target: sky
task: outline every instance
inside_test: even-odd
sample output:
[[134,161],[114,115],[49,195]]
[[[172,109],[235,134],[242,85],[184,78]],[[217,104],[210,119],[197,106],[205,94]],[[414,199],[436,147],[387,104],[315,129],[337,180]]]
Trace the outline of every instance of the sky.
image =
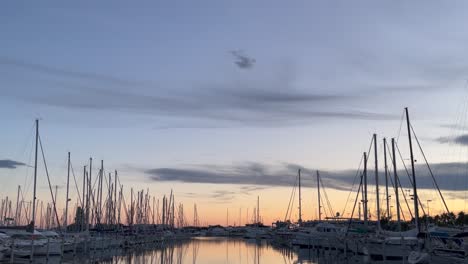
[[[383,171],[383,137],[396,138],[403,158],[398,167],[409,164],[406,126],[402,120],[404,107],[409,107],[411,122],[451,210],[466,210],[468,137],[466,133],[468,64],[465,2],[415,1],[254,1],[142,1],[137,3],[121,1],[81,1],[76,3],[11,1],[2,3],[0,10],[0,108],[3,129],[0,139],[0,197],[16,197],[17,185],[23,185],[25,199],[31,196],[34,131],[34,119],[40,118],[40,131],[52,184],[59,186],[59,201],[64,199],[64,187],[66,183],[67,151],[71,152],[73,168],[79,183],[83,167],[92,156],[96,164],[103,159],[106,173],[117,170],[126,191],[147,189],[159,199],[173,190],[177,201],[191,209],[196,202],[200,217],[206,224],[225,223],[228,209],[231,213],[228,222],[246,222],[260,195],[262,217],[266,223],[284,218],[298,169],[303,169],[304,189],[303,193],[304,219],[317,218],[315,170],[319,170],[334,212],[349,211],[354,195],[350,195],[363,152],[368,151],[372,134],[378,134],[379,173]],[[419,149],[416,149],[417,175],[423,201],[431,200],[431,212],[439,212],[443,209]],[[39,179],[39,199],[50,200],[44,168],[40,162]],[[373,168],[373,155],[368,164]]]

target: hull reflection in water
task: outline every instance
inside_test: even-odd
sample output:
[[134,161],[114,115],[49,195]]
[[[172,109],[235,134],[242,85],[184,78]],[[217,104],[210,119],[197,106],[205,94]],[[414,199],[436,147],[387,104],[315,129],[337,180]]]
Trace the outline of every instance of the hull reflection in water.
[[129,263],[151,263],[170,264],[175,263],[179,264],[210,263],[294,263],[296,255],[292,254],[290,250],[275,248],[265,241],[250,240],[214,237],[208,238],[195,238],[185,241],[177,242],[166,245],[165,247],[153,249],[144,249],[144,248],[107,257],[89,256],[88,262],[105,264],[106,263],[118,264]]
[[[80,255],[75,257],[65,254],[62,260],[60,257],[40,258],[34,259],[34,263],[77,263],[122,264],[126,263],[135,264],[143,263],[166,264],[216,264],[220,263],[271,264],[316,264],[361,263],[402,263],[402,261],[373,261],[364,256],[355,256],[350,253],[346,255],[337,250],[299,249],[292,249],[279,246],[270,243],[265,240],[248,240],[237,238],[212,237],[208,238],[200,237],[176,242],[169,243],[161,247],[142,247],[130,250],[120,249],[114,249],[90,251],[85,255]],[[24,263],[29,263],[29,259],[24,259]]]

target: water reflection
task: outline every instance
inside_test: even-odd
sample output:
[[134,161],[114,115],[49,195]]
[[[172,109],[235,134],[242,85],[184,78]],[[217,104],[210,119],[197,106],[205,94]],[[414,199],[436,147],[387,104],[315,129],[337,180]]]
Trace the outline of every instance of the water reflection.
[[[194,264],[198,263],[209,264],[229,263],[260,264],[307,264],[364,263],[376,263],[361,256],[346,255],[337,251],[328,251],[312,249],[293,249],[285,248],[273,245],[265,241],[251,241],[242,239],[222,238],[195,238],[189,240],[171,243],[159,248],[149,247],[142,247],[128,251],[121,249],[103,250],[90,252],[85,256],[79,256],[75,257],[65,255],[62,260],[60,257],[35,259],[34,263],[73,263],[120,264],[126,263],[135,264],[145,263],[158,264]],[[402,263],[402,260],[394,262],[380,262],[383,263]]]
[[298,257],[291,250],[273,247],[265,241],[252,241],[240,239],[214,238],[195,238],[190,240],[169,244],[162,248],[152,249],[145,249],[143,248],[129,252],[114,252],[114,254],[109,254],[109,259],[105,256],[90,255],[86,262],[91,263],[111,264],[131,263],[135,264],[144,263],[172,264],[219,263],[244,263],[249,264],[272,263],[298,263],[293,260]]

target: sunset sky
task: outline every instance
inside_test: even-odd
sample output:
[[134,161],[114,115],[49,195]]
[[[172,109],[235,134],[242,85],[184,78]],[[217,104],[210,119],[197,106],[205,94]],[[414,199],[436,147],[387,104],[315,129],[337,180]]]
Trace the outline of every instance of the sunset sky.
[[[230,224],[246,223],[260,195],[260,211],[265,223],[284,218],[298,169],[303,168],[303,192],[304,220],[317,218],[315,170],[320,170],[333,211],[341,213],[348,202],[344,216],[349,216],[355,196],[352,185],[363,151],[367,152],[373,132],[378,134],[379,171],[383,170],[382,138],[398,138],[404,162],[409,165],[406,125],[402,121],[404,107],[409,107],[413,126],[451,210],[466,210],[468,182],[468,136],[466,132],[468,116],[467,2],[413,1],[173,1],[168,2],[84,1],[69,3],[46,1],[34,2],[12,1],[0,5],[0,111],[2,118],[0,145],[0,198],[16,199],[17,186],[22,185],[26,201],[31,199],[34,149],[34,119],[40,118],[40,131],[52,183],[59,186],[59,201],[65,202],[67,151],[71,152],[76,181],[81,182],[83,167],[92,156],[96,165],[103,159],[106,172],[118,171],[125,192],[149,188],[151,194],[161,199],[173,190],[177,203],[184,203],[187,220],[191,221],[193,204],[197,204],[199,216],[203,224],[225,223],[228,209]],[[430,200],[430,213],[439,213],[443,209],[418,148],[415,144],[418,183],[424,205]],[[50,201],[44,168],[40,159],[38,199]],[[76,187],[71,185],[72,200],[76,202]],[[297,219],[297,197],[292,218]],[[372,200],[376,190],[370,185]],[[373,155],[368,165],[373,168]]]

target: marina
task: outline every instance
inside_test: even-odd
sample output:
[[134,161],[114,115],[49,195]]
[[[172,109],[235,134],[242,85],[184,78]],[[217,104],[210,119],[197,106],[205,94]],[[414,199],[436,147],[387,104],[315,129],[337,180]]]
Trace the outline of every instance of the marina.
[[[296,259],[292,263],[314,263],[313,258],[332,256],[338,261],[353,259],[358,262],[373,261],[392,261],[404,263],[444,263],[448,260],[454,263],[468,263],[468,257],[468,234],[462,227],[455,225],[455,219],[447,219],[439,224],[430,222],[424,211],[424,217],[419,217],[419,209],[424,210],[418,198],[414,162],[411,163],[412,179],[414,208],[411,210],[406,196],[403,196],[410,214],[414,214],[413,221],[403,221],[400,217],[399,191],[403,193],[396,168],[397,160],[395,139],[391,139],[391,147],[383,138],[386,211],[390,210],[389,195],[389,178],[393,171],[393,189],[396,197],[397,219],[392,221],[390,213],[386,215],[381,213],[378,164],[377,135],[373,134],[368,152],[364,152],[358,172],[359,180],[350,218],[340,217],[339,212],[333,217],[328,216],[327,211],[333,212],[328,196],[319,171],[315,172],[316,176],[318,220],[307,220],[302,219],[301,169],[298,170],[285,221],[277,221],[270,226],[262,223],[260,197],[257,198],[251,223],[244,226],[203,226],[199,221],[196,203],[193,210],[193,222],[189,223],[184,215],[184,204],[175,205],[175,197],[172,191],[168,197],[163,196],[161,206],[147,189],[135,192],[130,188],[130,197],[125,197],[117,172],[106,174],[102,160],[97,175],[93,175],[93,159],[89,158],[89,165],[83,167],[82,185],[78,185],[72,165],[70,151],[67,160],[67,174],[66,201],[63,215],[58,215],[57,189],[53,190],[49,177],[39,130],[39,120],[35,120],[35,158],[32,202],[27,203],[19,185],[15,209],[8,197],[2,200],[0,214],[3,220],[0,226],[0,260],[9,263],[29,262],[36,263],[85,259],[104,264],[110,258],[112,263],[125,261],[132,263],[155,261],[166,263],[183,263],[188,247],[192,253],[192,259],[195,264],[199,245],[203,248],[223,244],[226,248],[226,260],[229,264],[229,247],[235,247],[230,251],[248,251],[254,247],[257,258],[253,263],[260,263],[261,249],[267,248],[266,263],[274,263],[268,259],[273,252],[279,253],[286,260]],[[42,200],[39,212],[36,194],[38,158],[42,158],[50,190],[51,202],[46,203],[46,209],[44,214]],[[376,200],[376,214],[382,217],[371,219],[368,208],[368,160],[372,149],[374,153]],[[405,107],[405,112],[411,160],[414,160],[412,146],[413,136],[422,151],[409,119],[409,110]],[[69,208],[70,176],[72,174],[78,198],[74,207]],[[296,189],[298,194],[298,222],[292,222],[288,217],[294,207]],[[434,178],[435,187],[449,214],[449,210]],[[359,216],[354,215],[358,203]],[[393,164],[393,170],[388,167],[387,163]],[[229,211],[227,211],[227,224],[229,220]],[[22,207],[31,203],[31,207]]]
[[46,0],[35,3],[8,1],[0,4],[0,114],[0,263],[179,264],[337,264],[341,263],[468,264],[468,56],[466,52],[468,16],[468,2],[402,1],[228,1],[220,0],[149,2],[108,1],[56,3]]

